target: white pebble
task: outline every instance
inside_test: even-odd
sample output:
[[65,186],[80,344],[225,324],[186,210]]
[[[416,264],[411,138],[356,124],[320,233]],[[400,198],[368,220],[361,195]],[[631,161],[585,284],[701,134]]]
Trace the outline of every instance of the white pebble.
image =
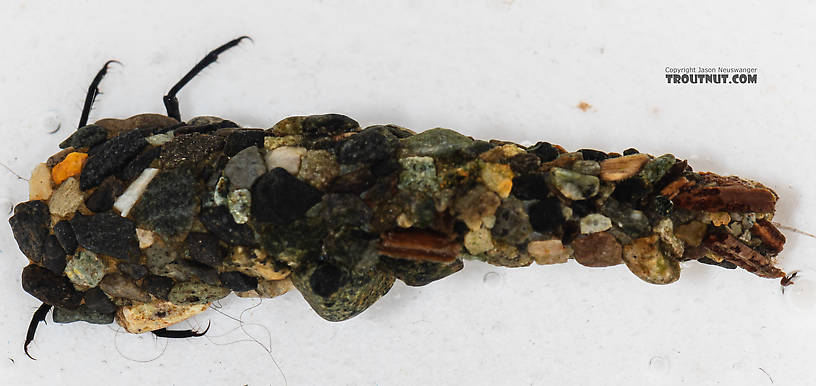
[[128,214],[132,207],[141,196],[148,185],[158,172],[160,169],[152,168],[146,168],[136,180],[132,182],[121,196],[120,195],[114,204],[115,208],[120,211],[121,215],[125,218]]
[[268,152],[265,157],[266,166],[270,170],[277,167],[283,168],[292,175],[296,175],[300,168],[301,158],[307,151],[304,147],[282,146]]

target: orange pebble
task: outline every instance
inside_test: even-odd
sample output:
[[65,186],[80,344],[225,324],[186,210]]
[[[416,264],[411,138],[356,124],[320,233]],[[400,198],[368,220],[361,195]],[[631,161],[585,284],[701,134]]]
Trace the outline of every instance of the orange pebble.
[[65,159],[53,167],[51,171],[52,178],[55,184],[59,185],[68,178],[80,174],[83,166],[88,156],[86,153],[72,152],[65,157]]

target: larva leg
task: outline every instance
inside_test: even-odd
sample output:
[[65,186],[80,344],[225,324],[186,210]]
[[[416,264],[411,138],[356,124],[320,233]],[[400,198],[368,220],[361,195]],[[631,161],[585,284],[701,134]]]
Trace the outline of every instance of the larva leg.
[[206,334],[210,327],[209,322],[207,328],[203,332],[199,332],[191,330],[168,330],[164,328],[152,331],[153,334],[159,337],[170,338],[183,338],[198,337],[202,336]]
[[241,36],[211,51],[186,74],[182,79],[177,82],[163,98],[164,103],[169,117],[175,118],[176,120],[181,121],[178,101],[176,94],[191,80],[206,67],[216,61],[219,55],[229,49],[239,44],[242,39],[252,39],[247,36]]
[[33,341],[39,322],[45,322],[45,318],[52,306],[48,304],[44,303],[35,311],[33,315],[28,328],[24,345],[24,349],[25,353],[29,358],[34,359],[28,352],[28,345]]
[[115,60],[109,60],[101,68],[93,79],[87,92],[78,128],[84,127],[87,123],[92,105],[99,92],[98,86],[106,74],[109,65],[112,63],[122,64]]

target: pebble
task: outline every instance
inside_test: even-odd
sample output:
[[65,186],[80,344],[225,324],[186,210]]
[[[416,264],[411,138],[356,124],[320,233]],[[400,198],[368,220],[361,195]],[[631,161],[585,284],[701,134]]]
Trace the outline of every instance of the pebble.
[[492,236],[497,239],[512,244],[520,244],[526,241],[532,232],[532,227],[524,205],[521,201],[515,198],[507,198],[495,212],[495,222],[491,230]]
[[510,159],[517,156],[526,154],[525,150],[514,144],[505,144],[503,145],[496,146],[480,154],[479,159],[489,163],[500,163],[504,164],[508,163]]
[[288,135],[286,136],[278,137],[266,136],[264,139],[264,147],[268,152],[282,146],[295,146],[300,145],[303,141],[303,137],[300,135]]
[[219,300],[227,296],[231,292],[229,288],[211,285],[200,282],[183,282],[175,284],[168,295],[169,301],[177,305],[187,305],[208,303],[214,301]]
[[346,116],[338,114],[326,114],[322,115],[314,115],[303,118],[301,125],[301,130],[303,134],[313,137],[334,136],[344,133],[359,130],[359,124],[354,120]]
[[649,185],[653,184],[659,181],[671,168],[677,162],[674,156],[670,154],[666,154],[649,161],[643,168],[639,174]]
[[21,203],[15,206],[14,211],[14,215],[9,219],[9,223],[18,246],[25,256],[36,262],[42,262],[43,258],[43,247],[49,234],[49,229],[51,222],[50,212],[44,201],[37,200]]
[[556,167],[551,169],[550,174],[553,186],[565,197],[571,200],[583,200],[595,196],[599,190],[600,182],[597,177],[585,175],[561,168]]
[[82,294],[76,290],[71,282],[67,277],[54,273],[47,269],[31,264],[24,268],[22,274],[22,286],[25,291],[41,301],[50,305],[73,309],[78,307],[82,300]]
[[579,160],[572,164],[572,171],[586,175],[597,176],[601,173],[601,167],[599,162],[591,160]]
[[644,165],[650,160],[650,156],[646,154],[633,154],[631,155],[625,155],[621,157],[612,158],[604,160],[600,164],[601,169],[600,174],[600,178],[605,181],[620,181],[631,177],[640,172]]
[[241,151],[252,146],[256,147],[260,147],[264,146],[264,140],[265,134],[263,130],[243,129],[232,133],[227,137],[224,149],[224,154],[229,157],[231,157],[237,154]]
[[222,206],[227,204],[227,197],[229,189],[229,180],[225,177],[221,176],[217,181],[212,194],[212,200],[215,205]]
[[485,219],[493,216],[498,208],[501,204],[501,200],[496,193],[490,191],[480,184],[467,192],[464,196],[454,201],[454,208],[458,219],[462,220],[472,231],[480,228]]
[[92,147],[103,142],[107,139],[108,133],[103,127],[93,124],[82,127],[78,129],[66,139],[58,145],[62,149],[72,147],[78,149],[86,147]]
[[385,126],[371,126],[339,142],[337,146],[337,161],[342,164],[367,163],[372,163],[382,161],[388,158],[396,149],[399,143],[399,139]]
[[172,325],[187,319],[208,309],[209,303],[180,306],[167,301],[151,301],[153,302],[136,304],[122,307],[117,313],[117,321],[127,332],[135,334],[158,330]]
[[83,293],[85,305],[89,310],[104,314],[111,314],[115,312],[117,308],[110,298],[98,287],[95,287],[88,290]]
[[545,174],[524,174],[513,178],[511,194],[516,197],[523,200],[544,199],[549,196],[550,192],[547,186],[547,180]]
[[400,140],[400,147],[398,151],[399,158],[418,156],[426,156],[441,159],[452,157],[464,150],[475,141],[450,129],[436,128]]
[[658,235],[635,239],[632,244],[626,245],[624,248],[623,259],[629,269],[637,276],[648,283],[655,284],[669,284],[679,279],[680,273],[680,267],[677,261],[663,255],[658,245]]
[[384,256],[381,256],[378,268],[391,274],[409,286],[417,287],[426,285],[432,282],[449,276],[463,269],[464,265],[461,259],[457,259],[450,263],[439,263],[423,261],[416,261],[401,259],[396,259]]
[[251,212],[254,220],[262,222],[268,222],[278,225],[286,225],[299,218],[303,217],[306,211],[321,200],[322,193],[313,187],[297,179],[282,168],[275,168],[261,176],[252,188],[252,206]]
[[145,138],[148,143],[153,146],[160,146],[165,144],[171,141],[174,137],[174,133],[162,133],[156,134]]
[[228,208],[236,224],[244,224],[248,222],[250,216],[251,204],[251,192],[247,189],[238,189],[229,193],[227,199]]
[[136,228],[136,234],[140,249],[145,249],[151,246],[154,242],[156,236],[154,232],[140,228]]
[[108,176],[118,172],[134,157],[136,156],[147,143],[138,129],[121,134],[94,148],[94,152],[87,160],[80,176],[80,189],[84,191],[97,186]]
[[239,246],[233,248],[223,265],[223,268],[233,270],[239,271],[248,275],[259,277],[266,280],[280,280],[289,276],[291,272],[287,267],[276,263],[275,259],[271,258],[262,249],[252,249]]
[[64,270],[65,274],[71,282],[80,287],[96,287],[105,275],[105,265],[94,253],[83,250],[77,253],[68,261]]
[[481,170],[481,178],[487,188],[499,195],[500,198],[507,198],[512,190],[513,172],[509,165],[492,163],[485,163]]
[[533,257],[524,251],[520,251],[513,245],[501,242],[496,242],[494,248],[486,252],[486,262],[492,265],[515,268],[516,267],[525,267],[531,265],[534,261]]
[[360,273],[346,272],[330,264],[324,263],[312,263],[300,269],[293,274],[292,279],[294,285],[317,314],[329,321],[339,321],[346,320],[361,313],[389,291],[395,280],[394,276],[375,270],[364,274]]
[[305,153],[301,159],[300,168],[298,172],[298,178],[307,182],[318,189],[325,190],[329,185],[333,181],[340,175],[340,167],[335,158],[330,152],[323,150],[310,150]]
[[281,146],[267,152],[265,158],[265,166],[270,170],[279,167],[283,168],[292,175],[297,175],[301,166],[301,160],[307,152],[307,148],[296,146]]
[[529,255],[533,257],[536,263],[540,265],[557,264],[566,263],[571,255],[570,250],[563,245],[560,239],[553,239],[551,240],[546,240],[532,241],[527,244],[527,251]]
[[72,152],[67,155],[65,159],[56,165],[51,170],[51,175],[55,185],[60,185],[64,181],[70,177],[76,176],[80,174],[88,156],[86,153]]
[[161,147],[155,147],[147,150],[130,161],[117,176],[121,181],[131,181],[142,175],[143,171],[148,168],[161,153]]
[[580,229],[582,234],[587,234],[605,231],[611,228],[612,224],[611,220],[607,217],[597,213],[593,213],[585,216],[581,218],[580,223]]
[[109,118],[96,121],[95,124],[101,126],[111,134],[121,136],[122,133],[140,130],[148,132],[159,130],[177,125],[178,121],[165,115],[159,114],[146,113],[132,116],[126,119],[119,119]]
[[84,197],[79,188],[79,181],[72,177],[70,177],[55,190],[49,201],[49,208],[51,213],[60,217],[65,217],[75,212],[79,208],[83,201]]
[[121,181],[112,176],[101,183],[85,200],[85,206],[92,211],[98,213],[105,212],[112,209],[118,195],[122,193],[124,187]]
[[29,200],[48,200],[52,193],[52,179],[50,170],[46,163],[39,163],[33,170],[29,182]]
[[147,303],[151,301],[149,294],[138,286],[134,281],[119,273],[112,273],[105,276],[99,284],[99,288],[111,297],[118,297]]
[[604,152],[592,149],[581,149],[577,151],[582,154],[584,160],[588,160],[600,162],[610,157]]
[[668,253],[671,257],[679,259],[684,253],[684,244],[679,238],[675,236],[673,229],[673,223],[671,219],[667,218],[663,218],[654,228],[654,232],[659,235],[664,247],[663,250]]
[[258,285],[258,279],[236,271],[227,271],[219,274],[219,277],[222,283],[233,291],[238,292],[242,292],[256,289]]
[[699,221],[693,221],[686,224],[678,225],[674,231],[675,235],[681,240],[690,246],[697,247],[702,243],[702,240],[707,230],[707,225]]
[[192,133],[190,134],[184,134],[175,136],[172,140],[164,145],[159,156],[162,169],[170,169],[179,167],[185,165],[189,166],[202,161],[208,158],[217,151],[223,149],[225,138],[206,134]]
[[[252,292],[256,292],[254,297],[273,298],[284,294],[294,287],[292,281],[288,278],[278,280],[260,280],[255,291],[249,291]],[[241,294],[237,295],[241,297]]]
[[604,215],[610,218],[615,226],[621,229],[632,237],[639,237],[648,234],[651,230],[651,226],[648,219],[642,211],[636,210],[626,205],[621,204],[613,199],[608,199],[601,210]]
[[166,300],[175,283],[172,278],[157,275],[149,274],[144,279],[142,283],[142,288],[152,295],[160,299]]
[[225,252],[219,243],[217,238],[207,233],[190,232],[185,241],[186,252],[190,258],[200,263],[213,267],[218,267],[223,261],[225,257]]
[[63,249],[65,254],[72,254],[75,252],[78,245],[77,242],[76,237],[72,228],[69,221],[65,220],[61,220],[54,225],[53,229],[54,235]]
[[527,151],[532,153],[536,155],[540,158],[541,162],[549,162],[555,160],[559,156],[559,152],[554,146],[547,142],[539,142],[534,145],[528,148],[527,147]]
[[398,188],[400,189],[418,192],[436,192],[439,188],[439,183],[433,158],[425,156],[420,157],[411,157],[401,158],[399,161],[402,167],[400,175]]
[[171,263],[177,258],[177,254],[175,250],[168,247],[162,242],[156,242],[148,248],[143,251],[146,258],[146,265],[151,273],[161,272],[167,265]]
[[106,212],[89,216],[77,215],[70,221],[79,245],[92,252],[107,255],[124,260],[128,260],[139,255],[138,242],[136,238],[135,225],[131,220],[119,216],[112,212]]
[[484,227],[468,232],[464,237],[464,245],[470,254],[477,255],[486,252],[494,247],[490,230]]
[[113,207],[117,209],[123,217],[127,217],[134,204],[139,200],[149,184],[158,173],[160,169],[151,168],[147,168],[134,180],[114,203]]
[[75,309],[68,309],[60,307],[55,307],[52,314],[52,318],[55,323],[70,323],[79,321],[83,321],[88,323],[101,325],[113,323],[114,319],[114,313],[100,313],[91,309],[84,305],[82,305]]
[[516,174],[529,174],[536,173],[540,168],[541,161],[535,154],[529,153],[523,153],[513,157],[509,160],[509,164],[512,170]]
[[59,274],[63,273],[66,266],[66,253],[55,236],[51,235],[46,240],[44,245],[42,265],[53,272]]
[[165,171],[161,171],[155,176],[142,195],[140,200],[132,207],[130,215],[141,228],[151,230],[166,238],[170,238],[183,233],[192,226],[194,213],[196,213],[197,201],[194,187],[197,183],[191,170],[184,168],[178,168]]
[[229,181],[233,189],[247,189],[251,187],[255,180],[266,172],[266,168],[263,160],[257,148],[252,146],[241,151],[231,157],[224,168],[224,174]]
[[579,264],[590,267],[604,267],[617,265],[623,263],[622,256],[622,247],[615,237],[609,233],[605,232],[598,232],[579,236],[569,244],[574,252],[574,258]]
[[198,218],[207,230],[221,240],[231,245],[257,246],[257,242],[253,231],[247,224],[237,224],[228,209],[222,206],[203,208]]
[[552,233],[556,231],[560,225],[564,223],[565,219],[562,210],[561,204],[559,200],[555,198],[547,198],[531,205],[529,209],[529,218],[533,229],[538,232],[545,233]]
[[127,263],[117,263],[117,269],[121,272],[133,279],[136,280],[142,279],[148,272],[148,269],[144,266],[139,264]]

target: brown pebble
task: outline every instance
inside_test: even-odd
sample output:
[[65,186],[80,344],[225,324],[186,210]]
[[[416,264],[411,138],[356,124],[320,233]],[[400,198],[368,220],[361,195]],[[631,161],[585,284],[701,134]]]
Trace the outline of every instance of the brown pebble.
[[640,153],[616,158],[611,158],[604,160],[600,163],[601,167],[600,178],[605,181],[619,181],[630,177],[639,172],[650,159],[650,155]]
[[752,235],[761,239],[762,241],[768,248],[770,253],[777,253],[781,252],[786,241],[785,237],[773,224],[766,220],[758,220],[751,229]]
[[622,248],[613,235],[606,232],[598,232],[577,237],[570,245],[574,251],[574,257],[576,261],[582,265],[590,267],[604,267],[617,265],[623,263],[622,256]]

